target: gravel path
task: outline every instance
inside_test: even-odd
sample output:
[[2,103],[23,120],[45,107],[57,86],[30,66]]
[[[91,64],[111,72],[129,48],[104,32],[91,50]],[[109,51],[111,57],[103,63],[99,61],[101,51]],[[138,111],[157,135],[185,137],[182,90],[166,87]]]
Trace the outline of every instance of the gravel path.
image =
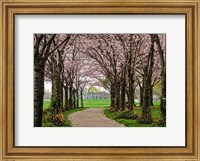
[[75,112],[69,115],[68,118],[71,122],[73,127],[125,127],[125,125],[119,123],[114,120],[107,118],[104,114],[104,108],[91,108],[81,111]]

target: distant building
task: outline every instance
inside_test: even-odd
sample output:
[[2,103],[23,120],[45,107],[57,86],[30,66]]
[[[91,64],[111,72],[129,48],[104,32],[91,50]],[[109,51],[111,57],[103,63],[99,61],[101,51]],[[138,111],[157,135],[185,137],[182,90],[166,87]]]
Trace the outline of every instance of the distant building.
[[104,91],[98,91],[98,90],[95,86],[91,85],[88,89],[86,95],[85,93],[84,98],[89,99],[106,99],[110,97],[110,94],[108,92]]
[[107,92],[97,92],[99,93],[88,92],[85,97],[85,98],[90,99],[106,99],[110,98],[110,94]]

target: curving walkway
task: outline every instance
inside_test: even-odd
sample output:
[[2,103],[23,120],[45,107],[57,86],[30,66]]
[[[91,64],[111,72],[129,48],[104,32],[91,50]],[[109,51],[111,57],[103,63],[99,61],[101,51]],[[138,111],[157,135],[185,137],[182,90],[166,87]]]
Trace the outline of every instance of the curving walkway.
[[91,108],[81,111],[75,112],[69,115],[68,118],[70,120],[73,127],[125,127],[125,125],[119,123],[114,120],[107,118],[104,114],[104,108]]

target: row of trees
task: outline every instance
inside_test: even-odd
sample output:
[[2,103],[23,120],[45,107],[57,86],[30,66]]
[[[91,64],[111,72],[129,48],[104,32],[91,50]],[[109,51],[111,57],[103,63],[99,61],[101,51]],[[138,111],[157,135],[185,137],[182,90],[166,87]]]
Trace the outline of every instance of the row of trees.
[[[62,110],[68,110],[79,107],[79,99],[81,99],[81,107],[83,107],[83,99],[82,95],[84,87],[90,82],[94,84],[100,85],[110,91],[111,99],[111,109],[115,111],[124,110],[127,104],[129,111],[133,111],[134,103],[134,94],[136,87],[140,87],[140,102],[142,109],[142,115],[141,122],[148,123],[152,122],[151,112],[150,107],[153,103],[153,86],[160,81],[162,89],[161,100],[161,106],[162,116],[165,121],[166,113],[166,90],[165,43],[165,35],[161,34],[86,34],[35,34],[34,37],[34,126],[41,126],[42,122],[42,112],[44,89],[44,80],[52,82],[52,89],[51,104],[54,114],[58,114]],[[65,93],[65,102],[63,106],[63,90]],[[126,103],[126,96],[128,99],[128,103]]]
[[[116,111],[120,110],[123,111],[127,105],[128,106],[128,110],[133,112],[133,108],[135,103],[134,95],[136,87],[140,87],[140,105],[142,108],[142,116],[140,119],[140,123],[152,123],[151,109],[150,108],[153,104],[153,87],[159,82],[161,82],[161,105],[162,117],[165,121],[166,117],[166,85],[165,52],[165,35],[151,34],[106,34],[102,35],[92,35],[90,38],[90,43],[91,45],[86,48],[85,54],[94,60],[97,65],[97,69],[100,68],[100,72],[104,75],[103,79],[101,78],[97,79],[110,91],[111,97],[111,106],[112,110]],[[126,102],[126,95],[128,99],[128,102]]]

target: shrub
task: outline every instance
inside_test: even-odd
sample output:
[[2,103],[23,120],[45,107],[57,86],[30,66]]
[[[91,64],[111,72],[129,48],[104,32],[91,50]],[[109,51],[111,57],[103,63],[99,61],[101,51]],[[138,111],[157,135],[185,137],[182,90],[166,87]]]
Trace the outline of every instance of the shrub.
[[62,113],[60,112],[62,111],[61,108],[59,114],[55,114],[54,116],[52,109],[50,107],[49,109],[44,111],[43,115],[42,126],[44,127],[48,127],[63,126],[64,124],[64,117]]
[[42,127],[55,127],[55,125],[53,123],[49,122],[45,123],[44,124],[43,122]]
[[157,119],[154,124],[155,126],[160,127],[166,127],[166,122],[162,117],[158,119]]
[[125,111],[121,113],[116,116],[117,119],[125,118],[126,119],[136,119],[139,117],[131,111]]
[[50,127],[54,126],[53,123],[53,118],[52,114],[51,109],[47,109],[49,110],[45,110],[43,114],[42,126],[45,127]]
[[45,112],[43,116],[44,122],[51,122],[52,120],[52,115],[50,111],[46,111],[48,112]]
[[51,108],[54,108],[56,105],[56,99],[57,98],[53,97],[51,99],[51,105],[50,103]]
[[143,117],[145,116],[140,117],[137,121],[138,123],[143,124],[152,124],[153,123],[153,119],[152,119],[151,115],[146,115],[148,116]]
[[64,117],[62,113],[58,113],[60,114],[55,114],[53,117],[53,124],[57,126],[63,126],[64,124]]

